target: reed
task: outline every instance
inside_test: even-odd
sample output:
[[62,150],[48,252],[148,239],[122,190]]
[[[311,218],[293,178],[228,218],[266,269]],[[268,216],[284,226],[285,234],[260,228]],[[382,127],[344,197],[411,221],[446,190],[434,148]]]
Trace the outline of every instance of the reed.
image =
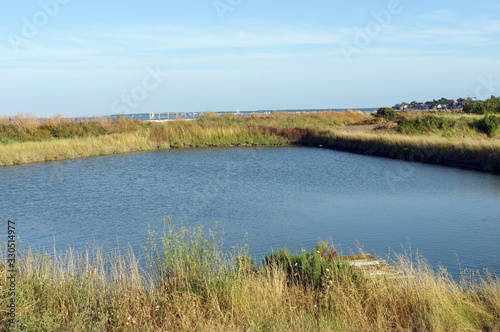
[[16,120],[24,125],[10,124],[0,125],[0,166],[66,159],[70,156],[77,158],[127,152],[175,148],[221,146],[260,146],[297,144],[317,146],[391,158],[444,165],[489,172],[500,173],[500,140],[489,131],[489,138],[481,125],[482,116],[457,113],[428,114],[424,112],[399,113],[396,121],[377,120],[370,115],[352,111],[342,112],[302,113],[272,113],[267,116],[238,117],[230,115],[220,117],[213,113],[208,113],[200,119],[195,121],[143,122],[123,119],[111,120],[105,118],[82,123],[68,122],[59,117],[38,123],[35,129],[27,127],[35,123],[28,118],[20,117]]
[[[482,274],[463,273],[459,281],[455,281],[445,270],[434,271],[422,257],[408,253],[392,255],[392,263],[400,273],[398,277],[370,276],[355,270],[341,258],[326,256],[321,243],[309,253],[291,254],[285,250],[269,254],[261,267],[256,266],[247,255],[246,250],[229,253],[221,250],[222,237],[215,230],[205,230],[201,227],[187,228],[169,220],[162,234],[151,234],[146,245],[146,263],[140,261],[130,249],[123,254],[117,251],[109,253],[98,247],[89,247],[81,252],[69,251],[43,255],[30,250],[19,255],[20,266],[16,281],[17,324],[9,325],[5,310],[0,311],[0,330],[5,331],[212,331],[307,331],[314,330],[337,331],[497,331],[500,327],[500,280],[486,272]],[[4,309],[8,300],[7,291],[6,264],[0,264],[0,293]]]
[[300,144],[315,145],[322,145],[326,147],[340,150],[415,162],[435,164],[500,174],[500,141],[485,138],[481,139],[470,137],[446,137],[427,135],[406,135],[389,132],[349,132],[333,131],[328,135],[321,134],[308,136],[300,140]]
[[59,139],[44,140],[43,141],[15,143],[0,145],[0,163],[6,165],[14,160],[19,160],[20,164],[46,161],[45,156],[50,156],[55,160],[61,160],[68,159],[68,155],[78,158],[87,157],[97,155],[102,151],[106,151],[106,154],[113,153],[118,150],[122,150],[128,152],[151,149],[150,144],[144,135],[139,132],[113,134],[94,137],[90,137]]
[[84,137],[98,136],[117,133],[125,133],[137,131],[142,122],[135,120],[129,120],[122,118],[111,120],[107,118],[98,118],[91,121],[75,121],[71,119],[65,119],[59,116],[41,120],[32,115],[25,115],[27,116],[19,115],[15,116],[12,120],[6,123],[0,124],[0,143],[7,144],[15,142],[42,141],[52,139]]

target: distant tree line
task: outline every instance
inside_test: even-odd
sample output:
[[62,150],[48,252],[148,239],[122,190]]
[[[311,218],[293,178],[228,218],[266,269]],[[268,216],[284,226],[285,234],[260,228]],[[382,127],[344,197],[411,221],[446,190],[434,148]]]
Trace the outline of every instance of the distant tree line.
[[487,114],[500,113],[500,97],[491,96],[490,99],[483,101],[475,101],[468,103],[464,107],[463,111],[466,113],[479,114]]
[[443,97],[438,100],[434,99],[431,101],[421,102],[413,101],[410,103],[404,102],[395,105],[391,108],[398,110],[410,109],[415,110],[435,109],[437,108],[454,109],[463,108],[467,104],[473,100],[469,97],[470,98],[460,98],[455,101],[454,99],[448,99]]

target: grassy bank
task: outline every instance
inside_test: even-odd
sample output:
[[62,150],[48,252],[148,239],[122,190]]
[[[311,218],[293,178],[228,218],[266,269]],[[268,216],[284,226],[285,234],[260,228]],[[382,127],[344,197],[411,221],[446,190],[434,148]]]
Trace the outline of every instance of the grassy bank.
[[449,138],[427,135],[406,135],[390,132],[352,132],[334,131],[328,135],[323,134],[306,136],[299,140],[299,144],[316,146],[321,145],[327,148],[369,155],[416,162],[434,164],[500,174],[500,141],[496,140],[465,138]]
[[208,115],[196,121],[144,122],[121,119],[113,121],[102,119],[96,122],[80,123],[56,121],[50,125],[37,123],[29,119],[18,119],[16,124],[0,124],[0,165],[2,166],[130,152],[177,148],[221,146],[260,146],[297,144],[317,146],[377,156],[457,167],[500,174],[500,140],[496,131],[486,125],[497,118],[486,123],[484,116],[459,113],[444,113],[432,114],[420,112],[398,113],[394,118],[386,119],[356,112],[349,111],[344,113],[328,112],[313,114],[298,114],[274,113],[265,117],[256,116],[246,117]]
[[16,117],[16,122],[0,125],[0,166],[6,166],[36,162],[51,161],[128,152],[176,148],[220,146],[254,146],[287,145],[292,144],[296,139],[295,127],[306,130],[324,129],[353,123],[367,118],[364,114],[352,111],[343,113],[327,112],[315,115],[307,114],[288,115],[279,113],[266,117],[250,117],[242,118],[229,115],[220,117],[210,115],[195,121],[144,122],[122,119],[112,121],[105,119],[83,123],[62,121],[59,117],[46,123],[38,123],[31,117]]
[[[201,228],[186,228],[168,221],[164,233],[157,236],[153,234],[148,242],[142,264],[132,255],[106,254],[97,247],[80,253],[70,252],[56,254],[52,257],[29,251],[19,256],[20,266],[16,279],[16,324],[9,325],[6,311],[2,309],[0,316],[2,330],[19,331],[266,331],[410,331],[498,331],[500,327],[500,281],[487,274],[470,278],[464,274],[460,282],[456,282],[444,271],[434,272],[423,259],[406,255],[394,257],[393,264],[402,274],[395,278],[369,276],[353,268],[341,258],[336,258],[327,243],[320,243],[310,252],[291,254],[285,250],[268,254],[261,265],[256,266],[243,250],[235,253],[224,253],[221,249],[221,238],[215,230],[206,232]],[[2,308],[8,304],[6,264],[1,264],[0,269]]]

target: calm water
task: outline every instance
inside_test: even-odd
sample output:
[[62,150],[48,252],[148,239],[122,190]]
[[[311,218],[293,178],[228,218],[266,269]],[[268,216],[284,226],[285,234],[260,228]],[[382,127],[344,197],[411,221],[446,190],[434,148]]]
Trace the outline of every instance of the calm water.
[[183,150],[141,153],[0,168],[0,219],[6,224],[8,219],[15,221],[22,248],[30,245],[41,250],[66,249],[70,245],[80,250],[93,241],[108,248],[124,247],[128,242],[140,254],[140,247],[147,241],[147,221],[156,229],[160,229],[164,218],[170,215],[184,220],[185,225],[205,225],[212,228],[216,220],[224,230],[227,248],[246,238],[251,253],[259,260],[264,253],[286,246],[293,251],[311,250],[317,241],[331,239],[344,254],[357,253],[356,242],[366,251],[383,256],[391,251],[402,252],[405,248],[422,253],[434,267],[441,264],[456,276],[460,268],[479,269],[486,268],[500,276],[500,177],[449,168],[408,163],[321,149],[293,147],[277,148],[242,148]]

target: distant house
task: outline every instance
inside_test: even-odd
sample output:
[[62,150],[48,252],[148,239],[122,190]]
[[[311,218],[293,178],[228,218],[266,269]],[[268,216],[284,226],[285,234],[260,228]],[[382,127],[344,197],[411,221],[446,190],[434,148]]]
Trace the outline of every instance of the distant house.
[[416,109],[421,110],[428,110],[428,106],[425,103],[421,103],[417,105]]

